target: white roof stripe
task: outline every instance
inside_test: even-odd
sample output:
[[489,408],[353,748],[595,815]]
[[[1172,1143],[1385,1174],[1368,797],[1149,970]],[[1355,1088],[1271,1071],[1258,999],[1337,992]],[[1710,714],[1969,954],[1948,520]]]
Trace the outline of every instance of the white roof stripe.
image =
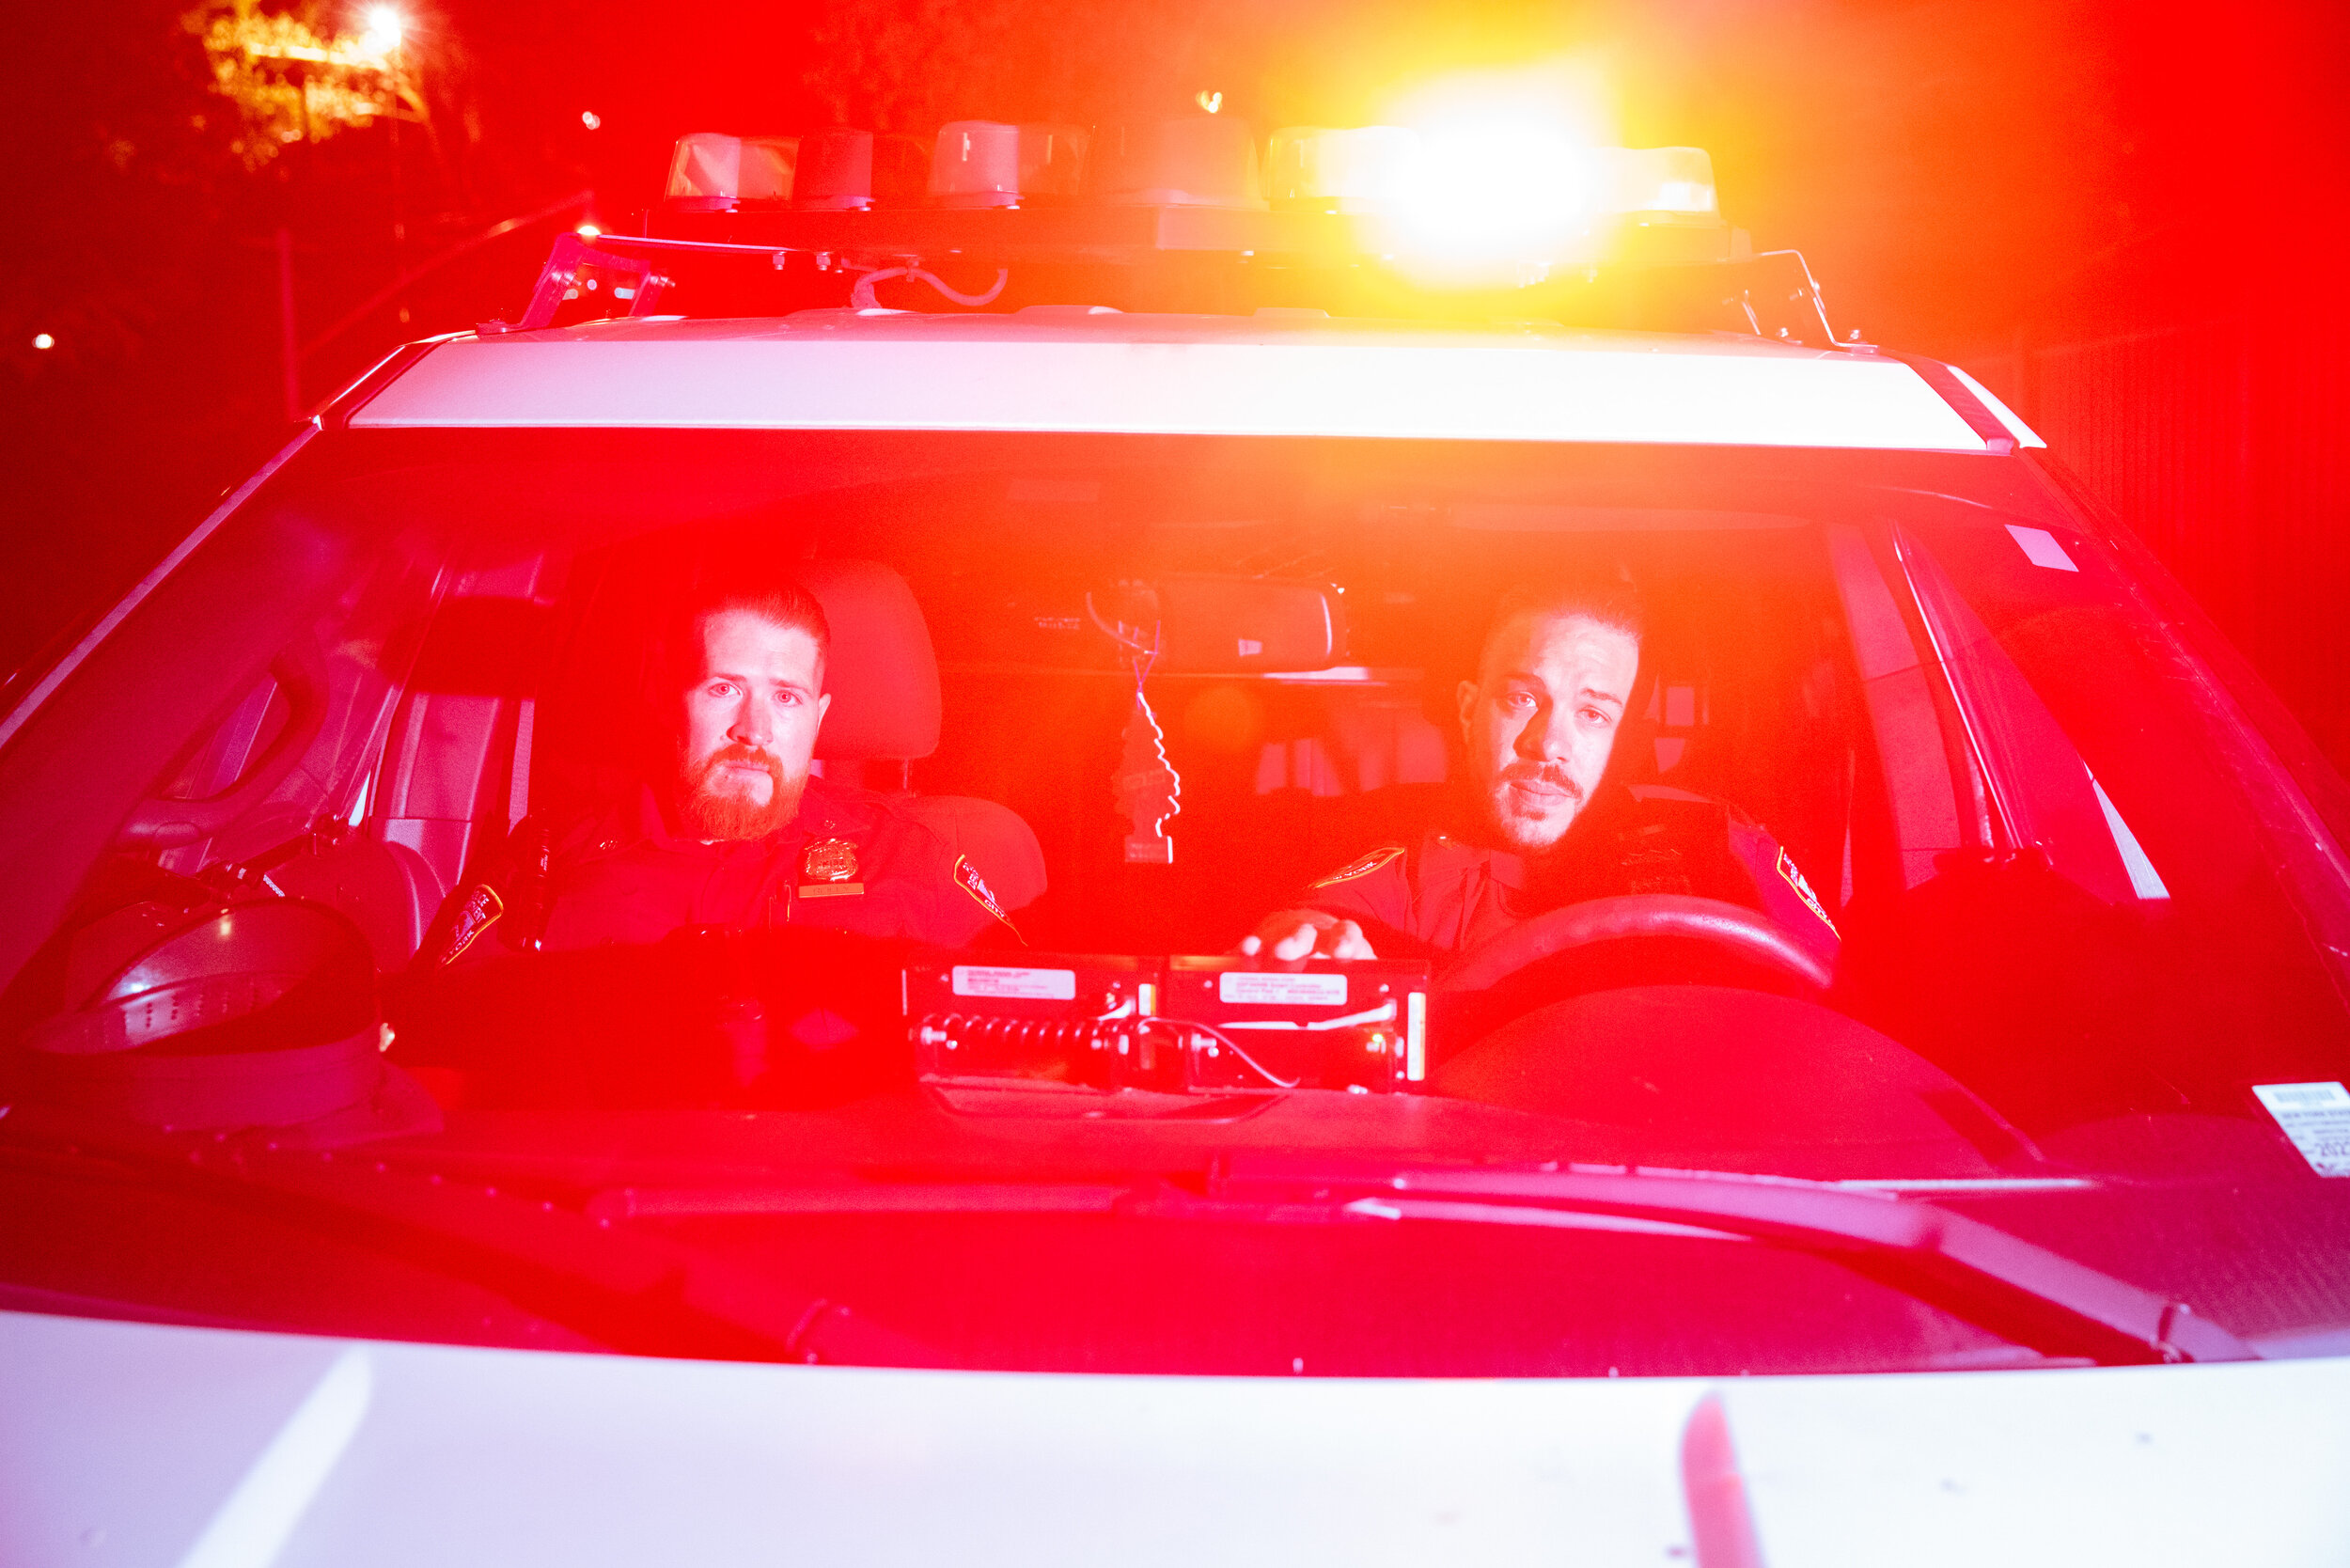
[[2044,447],[2047,444],[1999,399],[1973,376],[1959,367],[1952,365],[1947,367],[1957,380],[1979,399],[1986,407],[2011,432],[2020,446]]
[[566,337],[452,341],[432,351],[352,416],[358,428],[586,428],[879,429],[1324,436],[1982,450],[1984,442],[1910,368],[1895,360],[1838,353],[1715,352],[1702,340],[1576,340],[1234,342],[784,336],[665,339]]

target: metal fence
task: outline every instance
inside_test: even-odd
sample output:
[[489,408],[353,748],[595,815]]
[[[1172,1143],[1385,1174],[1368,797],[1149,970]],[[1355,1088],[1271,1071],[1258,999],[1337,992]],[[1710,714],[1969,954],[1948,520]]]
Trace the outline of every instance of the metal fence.
[[2005,353],[1969,355],[1963,363],[2039,431],[2082,478],[2140,533],[2300,716],[2336,765],[2350,773],[2350,327],[2340,322],[2280,333],[2250,315],[2084,342],[2019,344]]

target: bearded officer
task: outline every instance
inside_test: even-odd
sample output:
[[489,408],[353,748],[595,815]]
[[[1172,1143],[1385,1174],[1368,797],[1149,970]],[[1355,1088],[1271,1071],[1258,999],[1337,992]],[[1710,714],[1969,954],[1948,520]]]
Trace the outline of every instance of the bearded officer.
[[1268,916],[1239,946],[1242,953],[1280,959],[1447,956],[1474,949],[1530,917],[1579,900],[1642,892],[1693,895],[1739,903],[1765,914],[1825,965],[1833,966],[1840,942],[1829,917],[1787,851],[1735,807],[1676,789],[1611,784],[1606,774],[1637,677],[1646,616],[1636,589],[1619,574],[1559,582],[1506,595],[1489,625],[1474,681],[1462,681],[1455,695],[1465,748],[1460,821],[1412,844],[1382,845],[1313,883],[1292,907]]
[[1015,936],[980,868],[881,795],[813,776],[812,750],[831,697],[823,689],[830,632],[818,601],[796,583],[753,583],[708,588],[682,607],[660,661],[673,746],[665,776],[644,781],[621,806],[546,855],[522,832],[501,865],[450,899],[421,950],[427,963],[445,967],[472,952],[533,943],[554,949],[654,942],[683,927],[814,926],[961,948],[994,931]]

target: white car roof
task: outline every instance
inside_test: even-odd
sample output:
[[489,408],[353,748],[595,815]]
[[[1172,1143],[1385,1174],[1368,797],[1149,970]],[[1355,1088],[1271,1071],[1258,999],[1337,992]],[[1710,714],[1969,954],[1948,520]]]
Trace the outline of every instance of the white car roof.
[[827,310],[772,320],[641,319],[449,340],[435,346],[348,416],[352,428],[578,428],[1027,431],[1413,438],[1984,451],[1984,439],[1906,363],[1874,354],[1806,349],[1740,337],[1586,332],[1542,324],[1477,328],[1324,319],[1317,312],[1270,312],[1252,317],[1152,316],[1054,306],[1000,316]]

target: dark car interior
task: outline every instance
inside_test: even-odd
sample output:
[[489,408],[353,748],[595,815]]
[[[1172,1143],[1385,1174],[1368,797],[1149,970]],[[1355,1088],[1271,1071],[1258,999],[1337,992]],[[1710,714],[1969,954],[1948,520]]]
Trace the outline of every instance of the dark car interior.
[[[556,441],[533,454],[438,435],[290,484],[173,576],[10,753],[0,796],[23,886],[4,934],[25,960],[0,999],[10,1112],[0,1152],[35,1138],[43,1239],[7,1267],[44,1289],[429,1338],[915,1365],[1464,1374],[2020,1365],[2156,1356],[1862,1262],[1840,1233],[1700,1224],[1395,1198],[1396,1162],[1469,1181],[1709,1171],[1838,1202],[1895,1191],[2060,1195],[2193,1157],[2277,1179],[2295,1156],[2244,1103],[2243,1077],[2337,1077],[2344,1033],[2273,831],[2103,543],[2053,511],[2006,511],[1958,493],[1973,471],[1725,454],[1643,456],[1182,444]],[[1783,847],[1843,939],[1824,984],[1730,960],[1716,944],[1623,924],[1479,969],[1482,987],[1449,991],[1444,964],[1245,964],[1228,955],[1253,921],[1339,865],[1461,819],[1457,691],[1501,591],[1543,574],[1604,570],[1638,583],[1651,622],[1612,778],[1736,806]],[[662,746],[651,632],[700,572],[752,556],[807,583],[833,625],[832,708],[816,747],[825,776],[880,792],[984,870],[1021,938],[949,955],[822,932],[689,932],[640,949],[507,950],[442,976],[415,959],[432,917],[540,824],[575,823],[633,786]],[[1013,988],[1072,975],[1128,987],[1080,1011],[1083,1040],[1225,1044],[1137,1024],[1136,981],[1409,987],[1428,1003],[1426,1074],[1290,1075],[1231,1056],[1183,1083],[941,1068],[912,990],[968,968]],[[213,1245],[312,1258],[315,1288],[206,1286]],[[179,1184],[159,1214],[50,1168],[83,1147]],[[611,1284],[701,1269],[675,1247],[759,1278],[722,1309]],[[1397,1006],[1340,1020],[1393,1062]],[[1336,1277],[1386,1304],[1379,1314],[1329,1309]],[[2127,1231],[2065,1231],[2085,1256]],[[141,1246],[74,1249],[131,1226]]]
[[[1177,463],[1146,448],[916,463],[829,456],[805,472],[713,470],[707,494],[651,498],[649,469],[607,494],[512,514],[470,508],[434,524],[416,509],[465,492],[462,463],[343,502],[374,543],[321,564],[298,628],[202,669],[219,689],[81,890],[79,911],[8,996],[18,1027],[66,1009],[123,940],[74,956],[75,933],[143,886],[167,908],[265,893],[316,902],[353,922],[384,977],[405,977],[432,915],[507,847],[520,823],[573,823],[629,788],[662,745],[647,672],[652,627],[711,561],[758,558],[807,583],[833,621],[832,709],[816,748],[825,776],[882,792],[984,870],[1031,951],[1214,955],[1334,866],[1461,821],[1455,692],[1500,591],[1551,572],[1614,569],[1641,586],[1652,623],[1610,776],[1731,803],[1781,843],[1847,941],[1833,987],[1805,996],[1933,1064],[1908,1090],[1959,1107],[1974,1147],[2012,1152],[2014,1132],[2218,1096],[2179,1055],[2198,1011],[2164,976],[2183,919],[2204,919],[2181,831],[2234,832],[2224,810],[2181,825],[2144,779],[2183,776],[2184,736],[2151,756],[2117,751],[2029,631],[2051,615],[2094,618],[2095,574],[2044,571],[1990,518],[1945,525],[1946,503],[1746,474],[1589,462],[1569,478],[1506,452],[1438,487],[1418,453],[1344,463],[1318,449],[1270,466],[1208,447]],[[1628,983],[1716,983],[1722,975],[1651,942],[1652,964],[1552,965],[1543,988],[1476,1018],[1448,1055],[1526,1010]],[[1545,1071],[1461,1070],[1431,1086],[1553,1112],[1577,1100]],[[1138,735],[1174,778],[1165,800],[1138,815],[1130,783]],[[2126,694],[2134,653],[2080,632],[2063,651],[2107,646],[2106,689]],[[2263,893],[2234,921],[2239,947],[2283,907]]]

